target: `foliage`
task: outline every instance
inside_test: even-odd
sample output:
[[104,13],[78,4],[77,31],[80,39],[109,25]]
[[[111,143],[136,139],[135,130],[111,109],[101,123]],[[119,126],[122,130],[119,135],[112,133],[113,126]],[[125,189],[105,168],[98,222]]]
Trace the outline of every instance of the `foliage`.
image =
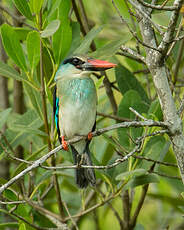
[[[24,149],[23,156],[24,161],[10,162],[10,177],[16,176],[28,166],[27,161],[32,162],[48,152],[48,141],[54,149],[59,144],[52,122],[52,96],[54,84],[54,76],[61,62],[69,55],[73,53],[89,53],[92,57],[108,59],[118,64],[115,70],[109,70],[106,74],[111,83],[112,96],[117,104],[117,111],[115,115],[122,119],[129,120],[141,120],[129,108],[131,107],[146,118],[162,122],[163,116],[150,73],[144,64],[130,58],[124,57],[120,47],[124,45],[136,46],[136,40],[121,21],[118,13],[137,31],[137,36],[141,39],[140,31],[138,29],[138,21],[128,13],[128,8],[133,9],[131,5],[122,0],[114,0],[118,10],[117,12],[111,1],[91,1],[83,0],[84,8],[79,4],[76,10],[71,0],[49,0],[45,1],[29,0],[14,0],[10,8],[11,13],[15,5],[23,17],[23,27],[13,27],[13,19],[3,11],[3,16],[7,22],[0,27],[3,46],[8,56],[7,64],[0,60],[0,75],[8,79],[9,87],[10,108],[0,112],[0,129],[6,124],[6,129],[0,140],[1,160],[6,158],[10,160],[15,157],[16,148],[21,145]],[[39,167],[4,191],[2,197],[5,202],[15,202],[15,204],[6,204],[1,208],[0,225],[1,229],[9,229],[30,230],[34,229],[59,227],[63,224],[60,220],[64,220],[69,228],[84,229],[122,229],[120,220],[127,222],[125,212],[128,205],[132,212],[128,214],[130,221],[147,186],[146,200],[135,226],[125,229],[177,229],[176,226],[182,223],[183,201],[180,195],[183,188],[176,165],[176,161],[167,134],[156,136],[151,134],[160,131],[160,127],[129,127],[111,131],[93,139],[91,146],[94,165],[108,165],[135,149],[137,138],[145,135],[140,151],[126,161],[113,168],[104,170],[95,170],[98,181],[97,188],[89,188],[82,192],[75,186],[74,173],[72,169],[52,171]],[[112,115],[113,107],[112,101],[107,97],[105,79],[97,79],[93,76],[98,92],[98,112],[103,112],[102,116],[97,116],[97,129],[120,122],[105,116],[107,114]],[[183,57],[180,64],[177,77],[173,75],[175,64],[178,59],[180,41],[172,51],[166,63],[168,70],[172,75],[174,84],[173,92],[177,105],[183,90],[176,85],[183,84],[182,75]],[[12,111],[13,104],[11,98],[13,93],[12,84],[13,80],[20,81],[23,85],[26,113],[18,114]],[[55,165],[71,165],[72,157],[70,153],[61,151],[56,154]],[[154,21],[160,23],[168,23],[169,11],[154,11]],[[139,45],[138,51],[145,55],[145,48]],[[42,98],[42,89],[45,93],[46,106],[44,104]],[[63,206],[61,211],[58,194],[60,193]],[[11,222],[5,220],[4,214],[11,216]],[[6,183],[9,179],[0,178],[0,184]],[[53,160],[47,160],[44,165],[51,166]],[[125,197],[126,191],[128,191],[129,200],[127,205]],[[9,0],[3,1],[5,9],[9,4]],[[44,89],[41,81],[42,71],[44,78]],[[47,113],[47,120],[45,120],[44,105]],[[54,180],[58,180],[59,192],[56,188],[57,184]],[[169,161],[170,165],[165,165],[161,163]],[[48,121],[48,133],[45,127]],[[16,204],[17,200],[25,203]],[[84,17],[84,9],[88,19]],[[173,209],[175,214],[170,215]],[[20,185],[23,184],[24,192]],[[79,12],[79,18],[75,12]],[[75,218],[70,218],[71,214]],[[158,33],[158,39],[161,39]],[[75,217],[79,213],[79,217]]]

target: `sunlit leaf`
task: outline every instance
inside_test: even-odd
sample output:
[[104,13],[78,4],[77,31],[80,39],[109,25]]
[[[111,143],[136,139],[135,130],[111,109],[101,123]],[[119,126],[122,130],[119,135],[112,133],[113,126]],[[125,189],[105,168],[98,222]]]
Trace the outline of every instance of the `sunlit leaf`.
[[60,21],[58,20],[53,20],[52,22],[48,24],[48,25],[41,33],[41,37],[44,38],[52,36],[58,29],[60,25]]
[[31,67],[32,71],[36,67],[40,59],[40,36],[38,32],[37,31],[33,31],[29,33],[27,37],[27,47],[28,57]]
[[38,14],[39,13],[44,1],[45,0],[30,0],[30,5],[33,13],[34,13]]

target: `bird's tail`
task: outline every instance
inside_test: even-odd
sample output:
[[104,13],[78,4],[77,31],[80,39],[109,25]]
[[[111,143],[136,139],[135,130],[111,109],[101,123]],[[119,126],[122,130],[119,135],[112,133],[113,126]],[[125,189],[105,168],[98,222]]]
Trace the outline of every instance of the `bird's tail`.
[[86,188],[89,184],[95,187],[96,181],[95,173],[93,168],[80,168],[80,164],[81,165],[87,165],[92,166],[92,160],[91,162],[89,147],[87,146],[83,154],[79,154],[76,149],[72,146],[71,145],[74,161],[74,163],[79,166],[79,168],[76,169],[76,184],[81,188]]

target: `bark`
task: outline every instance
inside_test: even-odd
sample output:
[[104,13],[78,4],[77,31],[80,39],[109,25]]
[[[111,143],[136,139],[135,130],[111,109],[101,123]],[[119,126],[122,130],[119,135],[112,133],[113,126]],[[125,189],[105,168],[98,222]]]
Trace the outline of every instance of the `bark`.
[[[178,18],[180,8],[183,2],[182,0],[175,0],[174,5],[178,7],[178,10],[172,14],[170,22],[168,31],[164,34],[162,43],[157,48],[157,43],[155,37],[155,33],[152,25],[149,19],[142,16],[141,12],[136,9],[136,11],[140,19],[139,24],[141,31],[143,42],[161,50],[160,52],[149,48],[145,48],[146,52],[146,63],[152,75],[154,84],[156,89],[157,93],[161,106],[164,117],[164,121],[168,123],[169,132],[169,136],[171,140],[173,148],[177,161],[180,171],[183,183],[184,183],[184,139],[182,127],[182,121],[178,114],[168,81],[166,67],[164,61],[165,55],[169,47],[170,41],[173,37],[174,33],[173,27],[174,29]],[[141,10],[141,11],[145,13],[149,16],[148,9],[142,6],[136,1],[135,1]]]

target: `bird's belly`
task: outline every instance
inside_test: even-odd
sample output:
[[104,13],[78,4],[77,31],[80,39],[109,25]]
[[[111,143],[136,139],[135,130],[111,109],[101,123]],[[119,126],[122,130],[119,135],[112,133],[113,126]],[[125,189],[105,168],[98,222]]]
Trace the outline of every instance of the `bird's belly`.
[[96,100],[93,100],[90,104],[84,103],[80,103],[82,102],[78,101],[74,104],[69,103],[63,107],[60,111],[59,118],[60,116],[60,121],[61,135],[63,135],[68,139],[69,139],[77,135],[87,135],[92,129],[95,122],[96,116]]

